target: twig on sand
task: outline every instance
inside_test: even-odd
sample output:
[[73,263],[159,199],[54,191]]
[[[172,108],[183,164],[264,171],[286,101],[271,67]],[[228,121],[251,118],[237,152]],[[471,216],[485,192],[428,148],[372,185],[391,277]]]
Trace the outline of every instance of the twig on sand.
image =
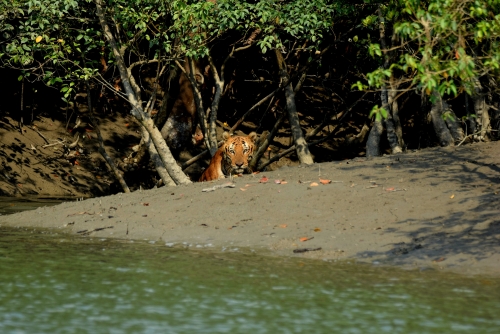
[[35,125],[31,126],[33,127],[28,126],[28,128],[32,129],[34,131],[48,144],[49,144],[49,142],[47,138],[42,134],[39,131]]
[[294,249],[293,252],[296,253],[302,253],[310,251],[317,251],[323,249],[320,247],[318,248],[306,248]]
[[91,213],[84,211],[86,212],[80,212],[72,214],[69,214],[67,217],[79,215],[82,215],[86,214],[91,215],[95,215],[95,213]]
[[394,189],[388,188],[384,190],[386,191],[385,192],[379,193],[377,194],[379,195],[389,193],[401,191],[406,191],[408,190],[404,188],[400,189]]
[[77,146],[80,138],[80,136],[78,133],[76,140],[67,146],[70,148],[73,148]]
[[75,232],[78,233],[82,235],[87,235],[93,232],[100,231],[106,229],[114,228],[114,226],[106,226],[108,227],[96,228],[95,229],[88,231],[90,230],[85,230]]
[[43,144],[42,148],[45,148],[58,145],[65,145],[65,143],[61,141],[58,141],[58,142],[50,144],[44,145]]
[[221,188],[235,188],[235,184],[230,182],[220,185],[216,185],[212,187],[203,189],[202,192],[211,192]]
[[[456,145],[457,147],[462,145],[467,139],[477,135],[481,133],[486,130],[481,130],[479,131],[466,136]],[[497,132],[500,130],[490,129],[489,129],[485,131],[492,131]]]

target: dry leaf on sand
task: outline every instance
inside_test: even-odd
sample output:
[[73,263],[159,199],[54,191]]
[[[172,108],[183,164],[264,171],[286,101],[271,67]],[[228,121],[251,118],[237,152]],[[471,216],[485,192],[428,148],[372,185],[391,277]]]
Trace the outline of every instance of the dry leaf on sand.
[[333,181],[326,179],[322,179],[320,178],[319,180],[321,184],[325,185],[328,184],[329,184]]

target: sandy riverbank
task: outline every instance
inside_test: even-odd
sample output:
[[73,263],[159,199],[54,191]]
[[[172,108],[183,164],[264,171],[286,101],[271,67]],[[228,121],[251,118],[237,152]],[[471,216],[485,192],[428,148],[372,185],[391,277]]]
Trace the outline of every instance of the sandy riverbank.
[[[500,276],[500,141],[453,148],[436,148],[395,156],[382,157],[370,160],[362,159],[285,168],[272,172],[244,176],[234,179],[235,188],[222,188],[209,192],[202,190],[230,181],[224,180],[212,183],[197,183],[187,186],[139,191],[127,195],[121,194],[68,203],[0,217],[0,226],[59,228],[70,233],[102,238],[146,239],[164,243],[169,246],[182,245],[198,248],[245,247],[270,250],[277,255],[324,259],[349,259],[415,268],[431,268],[456,271],[463,273]],[[319,249],[294,254],[296,249]],[[319,179],[334,181],[324,186]],[[264,175],[269,180],[265,183],[260,182]]]

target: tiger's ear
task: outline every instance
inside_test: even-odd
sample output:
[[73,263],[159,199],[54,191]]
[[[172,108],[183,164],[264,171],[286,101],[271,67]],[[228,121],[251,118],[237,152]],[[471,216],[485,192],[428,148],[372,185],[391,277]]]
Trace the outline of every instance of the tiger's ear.
[[251,132],[248,136],[249,139],[253,142],[255,142],[257,138],[257,136],[256,132]]
[[223,132],[222,136],[224,141],[225,141],[231,137],[230,133],[226,131],[224,132]]

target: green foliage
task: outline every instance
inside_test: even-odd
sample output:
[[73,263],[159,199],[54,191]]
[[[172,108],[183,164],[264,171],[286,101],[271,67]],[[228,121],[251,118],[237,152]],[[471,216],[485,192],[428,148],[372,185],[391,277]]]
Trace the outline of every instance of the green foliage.
[[[8,13],[1,16],[0,27],[4,33],[0,42],[0,61],[3,66],[22,69],[25,76],[32,75],[50,85],[59,84],[66,99],[74,90],[75,82],[98,77],[101,56],[109,64],[113,64],[113,58],[107,48],[95,10],[94,1],[56,0],[19,0],[15,3],[3,0],[0,12]],[[114,26],[121,48],[125,49],[133,61],[147,60],[170,55],[172,40],[168,34],[169,28],[168,21],[170,12],[165,1],[157,0],[139,0],[133,1],[109,0],[106,8],[109,21],[114,22]],[[143,41],[147,41],[148,47],[144,48]]]
[[[427,1],[407,0],[389,1],[388,7],[383,7],[384,16],[391,24],[397,42],[390,54],[392,64],[387,70],[379,69],[367,74],[368,85],[379,88],[391,76],[405,76],[411,79],[411,86],[423,91],[429,96],[434,89],[441,95],[457,95],[462,88],[472,94],[474,79],[487,73],[498,77],[500,66],[500,0],[433,0]],[[373,15],[363,20],[363,25],[378,30],[378,21]],[[377,57],[384,57],[379,44],[373,43],[369,48],[370,55]],[[386,39],[390,41],[392,36],[388,35]],[[391,30],[386,29],[389,35]]]
[[[106,4],[109,21],[113,22],[122,48],[128,49],[134,60],[169,59],[185,56],[200,57],[206,56],[212,42],[231,32],[237,32],[244,40],[257,28],[262,31],[256,42],[263,53],[276,48],[281,48],[289,41],[298,42],[309,41],[308,49],[317,49],[331,33],[336,20],[355,13],[355,7],[350,1],[314,0],[264,0],[253,2],[234,0],[219,0],[214,3],[209,1],[163,0],[109,0]],[[393,76],[405,76],[411,79],[412,86],[429,94],[436,89],[441,94],[457,95],[462,88],[470,92],[473,79],[488,72],[498,77],[500,70],[500,4],[498,0],[394,0],[381,7],[386,23],[387,40],[394,34],[397,43],[391,52],[391,65],[385,68],[380,67],[366,75],[368,86],[379,88]],[[112,63],[95,12],[93,1],[59,0],[0,0],[0,61],[5,66],[23,69],[25,74],[36,74],[50,85],[95,77],[98,73],[100,56],[105,57],[108,63]],[[368,38],[359,40],[357,35],[351,40],[361,46],[366,44],[368,54],[381,61],[385,56],[378,39],[374,40],[367,34]],[[371,30],[373,36],[378,36],[379,18],[373,14],[359,20],[361,28]],[[357,83],[355,88],[366,89],[365,84]]]
[[256,29],[261,29],[261,37],[257,42],[263,53],[270,49],[281,48],[288,40],[299,41],[308,40],[312,42],[311,48],[317,47],[324,40],[325,34],[331,31],[336,18],[351,13],[354,9],[353,5],[346,1],[312,0],[290,0],[286,1],[270,0],[264,0],[251,3],[246,1],[230,0],[220,0],[215,3],[201,1],[188,4],[186,1],[177,0],[172,2],[173,24],[173,31],[172,36],[180,37],[183,50],[189,55],[197,57],[205,55],[208,51],[207,46],[209,42],[231,31],[239,31],[244,37]]
[[[8,16],[2,20],[2,26],[10,26],[8,35],[3,35],[0,44],[1,49],[0,60],[3,66],[22,69],[25,76],[34,74],[49,85],[57,84],[65,81],[88,77],[91,73],[80,65],[83,58],[79,55],[91,53],[103,45],[101,34],[90,17],[86,13],[89,9],[86,4],[71,0],[40,1],[34,0],[20,1],[15,2],[16,10],[10,11]],[[95,60],[88,59],[88,63],[96,63]]]
[[387,110],[384,108],[377,105],[375,105],[370,112],[369,116],[370,118],[375,117],[376,122],[377,121],[381,121],[383,119],[387,118],[388,114]]
[[441,116],[443,120],[448,121],[455,121],[456,119],[452,112],[448,110],[446,110]]
[[[269,49],[281,48],[286,41],[310,41],[309,49],[317,49],[331,30],[337,17],[351,13],[355,9],[348,1],[314,0],[263,0],[255,2],[232,0],[220,0],[215,3],[209,1],[163,0],[105,0],[106,14],[114,29],[121,47],[127,51],[132,61],[179,58],[185,56],[199,58],[207,55],[210,43],[230,32],[238,32],[242,38],[248,37],[256,28],[262,31],[256,43],[264,54]],[[50,85],[90,79],[97,76],[99,72],[100,57],[104,57],[108,64],[113,64],[97,18],[93,1],[59,0],[1,0],[0,32],[4,32],[0,44],[0,61],[3,66],[22,69],[25,75],[34,74]]]

